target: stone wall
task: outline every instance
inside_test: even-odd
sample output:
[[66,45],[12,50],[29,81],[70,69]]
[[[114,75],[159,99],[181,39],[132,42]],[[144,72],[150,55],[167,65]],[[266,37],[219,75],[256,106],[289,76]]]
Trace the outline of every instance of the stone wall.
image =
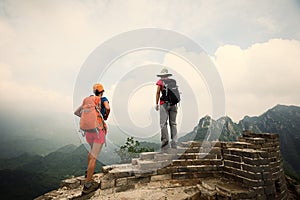
[[239,142],[231,143],[223,143],[223,154],[224,168],[223,172],[226,177],[231,178],[252,188],[257,195],[257,198],[261,198],[265,197],[268,199],[287,199],[287,190],[283,168],[282,159],[280,153],[279,142],[279,138],[277,134],[256,134],[245,131],[243,137],[239,138]]
[[[139,190],[140,187],[146,187],[160,182],[160,189],[162,189],[161,183],[168,187],[177,188],[178,195],[182,192],[182,198],[178,196],[176,199],[276,199],[288,199],[288,192],[285,180],[279,146],[279,138],[277,134],[256,134],[251,132],[245,131],[237,142],[194,142],[196,141],[182,143],[177,150],[171,149],[166,153],[153,152],[141,153],[139,159],[133,159],[131,164],[124,164],[107,166],[103,167],[101,174],[96,175],[97,179],[100,183],[101,195],[101,199],[110,199],[109,195],[113,194],[116,199],[116,193],[121,193],[126,196],[126,191],[128,191],[128,195],[132,197],[132,192]],[[76,178],[63,181],[61,187],[67,190],[74,190],[78,189],[77,195],[64,196],[62,191],[60,197],[68,199],[78,199],[80,195],[81,186],[84,180],[81,176]],[[60,196],[53,197],[53,191],[37,199],[54,199]],[[183,191],[194,191],[186,197]],[[148,199],[156,199],[153,196]]]

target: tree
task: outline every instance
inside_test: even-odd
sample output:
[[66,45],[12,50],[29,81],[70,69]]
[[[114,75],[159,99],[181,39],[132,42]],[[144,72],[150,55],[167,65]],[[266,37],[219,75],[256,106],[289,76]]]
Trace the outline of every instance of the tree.
[[119,150],[116,150],[116,152],[120,158],[121,159],[121,163],[127,163],[131,162],[132,157],[133,158],[137,158],[139,154],[139,153],[144,152],[150,152],[155,150],[153,148],[141,147],[140,146],[140,142],[136,140],[135,141],[133,137],[129,137],[124,145],[121,146]]

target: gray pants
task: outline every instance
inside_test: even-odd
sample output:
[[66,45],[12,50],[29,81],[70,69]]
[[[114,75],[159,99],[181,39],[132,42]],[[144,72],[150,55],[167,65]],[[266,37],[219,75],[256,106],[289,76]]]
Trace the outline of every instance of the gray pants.
[[169,118],[169,120],[171,135],[172,143],[171,141],[171,146],[176,148],[177,140],[177,126],[176,122],[177,110],[177,105],[171,105],[167,103],[162,104],[164,105],[160,105],[160,121],[161,133],[161,137],[162,147],[169,147],[169,143],[168,126],[167,128],[168,124],[167,122]]

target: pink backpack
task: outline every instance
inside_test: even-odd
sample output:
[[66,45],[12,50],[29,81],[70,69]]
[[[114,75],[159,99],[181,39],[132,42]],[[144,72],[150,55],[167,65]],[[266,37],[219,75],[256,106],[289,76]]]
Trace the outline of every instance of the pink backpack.
[[100,112],[100,107],[99,103],[100,101],[100,97],[96,96],[90,96],[88,97],[87,97],[83,100],[81,113],[80,124],[80,129],[84,131],[93,132],[98,132],[98,128],[102,126],[103,126],[103,119]]

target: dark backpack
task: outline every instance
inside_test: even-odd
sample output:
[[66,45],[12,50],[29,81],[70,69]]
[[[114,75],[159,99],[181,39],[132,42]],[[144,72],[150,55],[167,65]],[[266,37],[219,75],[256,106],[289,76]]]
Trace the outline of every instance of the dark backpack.
[[180,99],[180,94],[178,88],[178,87],[175,80],[173,79],[164,79],[163,82],[163,86],[162,95],[160,99],[163,101],[168,102],[172,105],[179,103]]

